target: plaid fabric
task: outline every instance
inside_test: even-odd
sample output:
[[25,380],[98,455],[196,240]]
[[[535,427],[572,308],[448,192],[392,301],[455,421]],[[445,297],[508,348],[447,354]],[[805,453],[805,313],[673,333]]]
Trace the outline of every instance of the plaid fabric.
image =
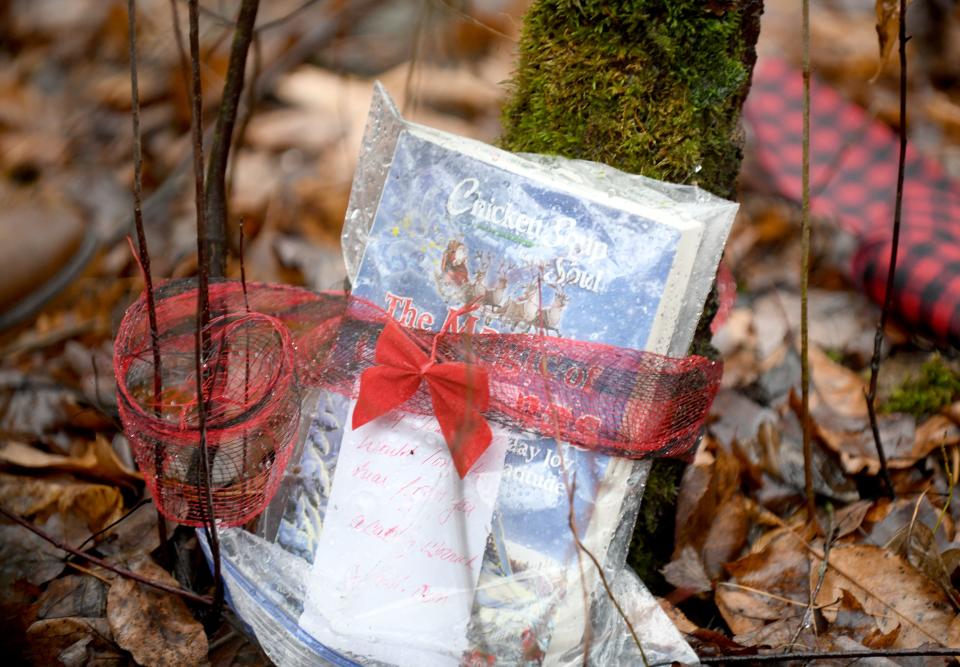
[[[898,139],[895,133],[825,84],[814,80],[811,84],[811,210],[813,215],[833,219],[859,240],[851,266],[852,278],[879,304],[884,297],[891,242],[898,159]],[[892,311],[906,326],[960,348],[960,183],[950,179],[939,164],[908,146],[901,234]],[[751,92],[744,107],[744,119],[759,162],[772,184],[784,197],[801,199],[802,136],[802,73],[782,61],[767,58],[757,64]]]

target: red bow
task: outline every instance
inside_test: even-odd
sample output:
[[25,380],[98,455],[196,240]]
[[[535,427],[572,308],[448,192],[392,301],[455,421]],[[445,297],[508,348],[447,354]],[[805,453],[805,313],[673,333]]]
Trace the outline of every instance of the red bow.
[[463,478],[489,445],[492,438],[491,430],[480,413],[489,407],[489,385],[487,373],[483,368],[461,362],[436,363],[436,341],[432,355],[428,357],[400,328],[392,319],[388,319],[379,338],[375,352],[376,365],[364,371],[361,376],[359,393],[352,420],[354,430],[401,405],[415,394],[425,379],[428,387],[434,412],[450,451],[459,476]]

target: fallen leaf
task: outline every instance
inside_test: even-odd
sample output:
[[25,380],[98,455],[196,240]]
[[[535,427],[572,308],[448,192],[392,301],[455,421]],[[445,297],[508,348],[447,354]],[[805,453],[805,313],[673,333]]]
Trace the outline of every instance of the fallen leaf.
[[21,517],[41,524],[51,518],[57,518],[60,531],[54,535],[70,543],[79,543],[123,514],[123,498],[118,488],[114,486],[66,481],[55,481],[0,473],[0,505]]
[[688,577],[690,586],[676,585],[680,588],[695,588],[698,592],[705,590],[702,579],[692,575],[693,557],[682,553],[691,547],[708,583],[720,576],[722,564],[738,554],[746,540],[749,523],[743,498],[740,494],[740,461],[731,453],[711,440],[699,450],[692,465],[685,470],[680,486],[676,517],[673,562],[683,558],[687,562],[674,564],[670,570],[678,583]]
[[[16,525],[0,525],[0,588],[8,586],[22,579],[36,585],[44,583],[54,578],[64,570],[63,552],[22,526]],[[62,522],[60,516],[53,516],[41,527],[51,533],[62,533]]]
[[712,584],[706,572],[699,555],[694,548],[688,545],[681,552],[679,556],[662,568],[662,573],[667,581],[679,590],[689,594],[697,594],[712,590]]
[[125,662],[124,654],[112,643],[109,624],[105,618],[66,617],[35,621],[27,630],[27,639],[30,646],[33,663],[39,665],[63,665],[67,667],[119,665]]
[[697,630],[698,626],[687,618],[685,614],[668,600],[658,597],[657,600],[663,610],[678,629],[685,634],[690,634]]
[[[900,23],[900,0],[875,0],[876,26],[880,56],[880,61],[873,79],[877,78],[889,59],[894,45],[898,43],[898,35]],[[907,7],[913,0],[907,0]]]
[[752,553],[725,566],[734,580],[718,584],[715,597],[718,609],[739,643],[750,646],[775,645],[783,634],[795,631],[809,599],[808,584],[810,568],[810,561],[799,537],[788,528],[779,528],[768,533],[759,549],[756,544]]
[[[866,418],[868,414],[865,393],[866,386],[863,380],[858,374],[835,362],[821,350],[811,345],[809,352],[812,386],[816,401],[826,404],[836,413],[845,417],[856,418]],[[811,409],[815,407],[811,400]]]
[[[759,443],[762,447],[762,466],[767,473],[782,480],[798,492],[802,492],[805,487],[803,440],[802,430],[799,419],[793,412],[788,412],[783,415],[778,429],[770,425],[764,425],[760,431]],[[860,499],[855,484],[837,464],[833,458],[815,440],[812,444],[813,460],[813,484],[815,492],[840,502],[848,503]]]
[[57,384],[46,378],[28,375],[14,371],[0,371],[0,432],[23,437],[25,439],[39,439],[70,424],[72,416],[79,411],[75,393]]
[[97,549],[106,556],[120,558],[149,553],[155,550],[160,544],[157,530],[158,514],[155,506],[150,503],[143,505],[134,511],[121,522],[97,540]]
[[98,579],[87,575],[72,575],[58,578],[51,582],[38,601],[38,609],[37,614],[40,619],[64,618],[77,616],[98,618],[105,616],[107,589],[106,585]]
[[273,667],[274,663],[266,656],[260,647],[245,636],[234,630],[230,625],[225,623],[222,627],[224,630],[211,637],[211,649],[208,657],[211,667]]
[[903,528],[888,545],[888,549],[900,556],[938,585],[947,597],[955,607],[960,606],[960,597],[954,589],[951,577],[951,572],[935,543],[933,532],[926,524],[918,521]]
[[935,547],[940,550],[948,548],[954,536],[953,521],[948,514],[941,514],[941,510],[931,503],[927,495],[920,498],[900,498],[892,502],[885,500],[879,501],[866,517],[868,524],[866,542],[881,547],[886,547],[900,534],[914,524],[921,523],[929,527],[938,526],[935,538]]
[[[811,409],[811,417],[817,434],[823,442],[839,455],[844,470],[850,475],[859,474],[877,475],[881,469],[872,430],[867,417],[849,417],[838,414],[827,402],[821,402]],[[892,414],[877,416],[877,424],[889,468],[900,469],[912,466],[920,457],[914,457],[916,437],[915,417],[905,414]]]
[[[127,578],[117,578],[111,586],[107,600],[107,619],[117,645],[131,653],[136,661],[146,667],[190,665],[200,664],[205,661],[208,651],[208,643],[202,625],[196,621],[181,598],[143,585]],[[130,569],[151,579],[177,586],[174,578],[147,558],[141,558],[130,563]]]
[[837,510],[834,521],[835,525],[833,539],[837,540],[850,534],[859,529],[862,524],[867,513],[873,504],[871,500],[861,500],[845,506]]
[[[818,606],[835,605],[841,600],[845,590],[851,594],[867,614],[871,616],[879,633],[887,635],[899,628],[899,632],[892,646],[900,648],[914,648],[928,642],[950,647],[960,647],[960,620],[938,586],[895,554],[874,545],[862,544],[849,546],[836,546],[830,551],[828,568],[816,600]],[[815,560],[814,569],[820,562]]]
[[72,456],[52,454],[19,442],[8,442],[0,446],[0,463],[32,470],[57,471],[76,473],[99,479],[130,488],[136,488],[143,479],[141,474],[126,467],[117,457],[112,447],[99,433],[94,441],[85,443],[80,454]]

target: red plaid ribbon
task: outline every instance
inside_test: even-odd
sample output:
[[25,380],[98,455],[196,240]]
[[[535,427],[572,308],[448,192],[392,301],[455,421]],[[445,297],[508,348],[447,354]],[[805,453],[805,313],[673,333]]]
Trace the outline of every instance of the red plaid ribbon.
[[[858,239],[858,248],[852,263],[852,274],[875,302],[883,302],[890,252],[898,157],[898,140],[894,132],[827,85],[814,79],[811,84],[811,210],[814,215],[833,219]],[[893,299],[894,313],[907,325],[954,346],[960,346],[960,184],[950,179],[937,162],[924,157],[908,146],[901,235]],[[759,160],[775,189],[788,198],[801,199],[802,115],[802,73],[777,59],[764,59],[755,68],[752,88],[743,112]]]

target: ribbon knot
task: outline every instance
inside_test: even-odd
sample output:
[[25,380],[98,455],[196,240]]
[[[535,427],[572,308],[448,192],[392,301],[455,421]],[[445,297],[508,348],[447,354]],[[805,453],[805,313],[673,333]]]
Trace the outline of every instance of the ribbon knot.
[[436,358],[437,338],[429,357],[392,319],[388,319],[379,337],[375,351],[376,365],[361,373],[359,393],[351,424],[355,429],[397,408],[415,395],[424,381],[427,386],[434,412],[458,473],[462,479],[491,443],[492,433],[481,413],[489,407],[489,382],[486,370],[474,364],[459,362],[437,363]]

